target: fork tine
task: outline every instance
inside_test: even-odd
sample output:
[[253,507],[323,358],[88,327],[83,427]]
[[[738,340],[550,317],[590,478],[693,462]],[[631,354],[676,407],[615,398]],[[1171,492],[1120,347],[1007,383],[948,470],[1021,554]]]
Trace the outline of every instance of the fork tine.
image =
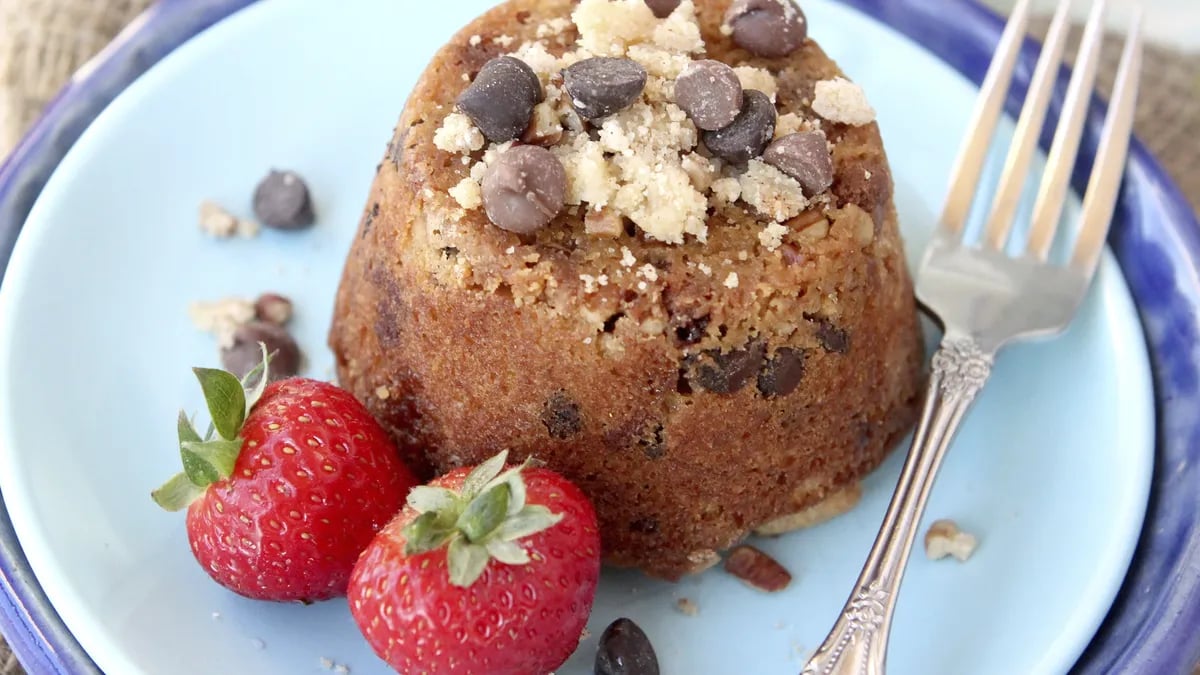
[[985,242],[997,250],[1004,250],[1028,174],[1032,158],[1046,118],[1050,99],[1062,61],[1068,29],[1068,14],[1072,0],[1061,0],[1051,24],[1032,78],[1026,100],[1019,119],[985,231]]
[[1012,73],[1027,31],[1031,0],[1019,0],[1003,33],[990,67],[981,87],[981,93],[968,128],[967,138],[954,165],[951,183],[940,224],[950,232],[961,233],[965,228],[991,142],[1011,81]]
[[1080,229],[1071,266],[1089,276],[1094,272],[1109,231],[1118,196],[1121,181],[1124,174],[1134,121],[1142,61],[1141,10],[1140,5],[1134,15],[1118,72],[1109,111],[1102,134],[1100,144],[1084,201]]
[[1064,102],[1061,116],[1032,215],[1027,251],[1036,260],[1045,261],[1048,256],[1061,215],[1072,172],[1077,159],[1080,142],[1095,83],[1103,39],[1103,19],[1106,2],[1101,0],[1093,8],[1084,32],[1074,70]]

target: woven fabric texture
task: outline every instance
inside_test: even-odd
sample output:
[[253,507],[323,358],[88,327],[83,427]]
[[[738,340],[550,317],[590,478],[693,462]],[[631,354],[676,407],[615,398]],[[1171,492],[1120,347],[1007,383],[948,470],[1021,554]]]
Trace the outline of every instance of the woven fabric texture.
[[[1200,141],[1200,68],[1200,52],[1187,53],[1151,44],[1146,47],[1136,119],[1136,133],[1171,174],[1196,211],[1200,213]],[[1108,35],[1102,52],[1098,83],[1099,92],[1105,99],[1109,95],[1120,58],[1124,37],[1119,35]],[[1066,52],[1072,55],[1076,53],[1082,29],[1078,25],[1073,29]],[[1044,36],[1049,22],[1043,19],[1035,22],[1032,32],[1037,37]]]
[[126,25],[150,4],[152,0],[0,0],[0,157],[3,157],[40,114],[43,107],[81,65],[98,52]]
[[25,672],[14,654],[9,649],[6,643],[0,649],[0,672],[4,675],[24,675]]
[[[4,157],[41,114],[44,107],[76,70],[92,57],[153,0],[0,0],[0,158]],[[1147,50],[1137,122],[1138,134],[1164,164],[1196,208],[1200,210],[1200,122],[1200,54],[1187,54],[1153,45]],[[1100,88],[1107,94],[1119,55],[1120,38],[1112,37],[1105,52]],[[23,675],[23,669],[0,639],[0,675]],[[1044,34],[1044,21],[1034,32]],[[1200,675],[1199,665],[1193,675]]]

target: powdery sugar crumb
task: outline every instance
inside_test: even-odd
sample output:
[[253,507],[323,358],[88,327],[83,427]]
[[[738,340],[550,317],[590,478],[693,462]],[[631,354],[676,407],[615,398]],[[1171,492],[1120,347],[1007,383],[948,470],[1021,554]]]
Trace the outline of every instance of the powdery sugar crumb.
[[774,251],[782,245],[784,235],[788,232],[788,229],[780,223],[774,222],[768,224],[759,234],[759,240],[763,247],[770,251]]
[[570,27],[572,22],[568,19],[563,17],[556,17],[538,26],[537,31],[537,38],[542,39],[557,36],[565,32]]
[[776,124],[775,138],[779,138],[796,133],[809,130],[810,126],[806,120],[801,116],[795,113],[787,113],[778,117]]
[[461,181],[449,190],[449,194],[463,208],[469,210],[476,209],[482,206],[482,192],[480,184],[472,178],[468,176]]
[[769,97],[774,103],[778,92],[778,85],[775,77],[769,70],[748,66],[742,66],[733,68],[744,89],[751,89],[761,91]]
[[[226,348],[232,345],[234,334],[238,327],[254,319],[256,313],[253,300],[235,297],[228,297],[214,301],[197,301],[190,304],[188,310],[190,320],[197,329],[211,334],[216,338],[219,347]],[[220,616],[215,614],[214,618]]]
[[438,149],[455,154],[469,154],[483,148],[485,144],[485,139],[482,133],[465,114],[457,113],[452,113],[444,119],[442,124],[434,135],[434,144]]
[[800,184],[794,179],[759,159],[753,159],[748,163],[746,172],[739,177],[742,199],[760,214],[773,219],[778,222],[783,222],[798,215],[808,207],[808,201],[804,196]]
[[202,231],[211,236],[218,238],[228,238],[236,236],[244,238],[253,238],[259,234],[260,228],[258,224],[252,220],[240,219],[218,204],[210,200],[206,200],[200,203],[198,211],[198,222]]
[[714,181],[711,187],[713,197],[715,202],[722,203],[731,204],[735,202],[741,197],[742,189],[740,182],[736,177],[726,177]]
[[841,77],[816,83],[812,107],[815,112],[828,120],[856,126],[867,125],[875,120],[876,112],[869,103],[862,87]]
[[650,41],[659,21],[644,2],[631,1],[611,2],[607,0],[581,0],[571,16],[579,31],[579,45],[589,53],[600,56],[623,56],[625,51],[630,45]]

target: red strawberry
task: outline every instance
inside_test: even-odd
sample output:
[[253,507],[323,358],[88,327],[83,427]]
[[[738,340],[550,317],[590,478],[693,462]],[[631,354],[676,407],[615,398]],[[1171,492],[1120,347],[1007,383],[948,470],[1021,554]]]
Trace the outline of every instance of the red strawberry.
[[582,492],[565,478],[547,469],[516,467],[503,472],[507,453],[502,453],[473,470],[459,469],[410,492],[407,507],[378,534],[356,565],[347,591],[353,616],[373,649],[399,673],[449,674],[542,675],[559,667],[575,650],[593,604],[600,566],[600,542],[594,509]]
[[184,470],[152,495],[157,503],[171,511],[187,508],[187,531],[195,558],[214,580],[233,591],[253,599],[312,602],[344,595],[355,560],[381,527],[399,511],[416,479],[399,458],[395,446],[365,408],[347,392],[325,382],[296,378],[274,382],[264,388],[257,370],[246,377],[261,383],[250,391],[229,372],[196,368],[214,424],[203,441],[182,411],[177,424]]

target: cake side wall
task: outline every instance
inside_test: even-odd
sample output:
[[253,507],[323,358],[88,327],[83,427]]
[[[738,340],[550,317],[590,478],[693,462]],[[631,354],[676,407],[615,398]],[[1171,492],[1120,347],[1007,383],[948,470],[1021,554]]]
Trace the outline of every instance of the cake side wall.
[[[810,505],[873,470],[914,419],[922,345],[891,194],[890,176],[876,125],[833,128],[837,204],[822,213],[803,214],[792,230],[813,230],[811,238],[776,252],[759,251],[755,220],[732,208],[714,211],[709,244],[675,247],[632,239],[580,252],[581,220],[565,215],[531,243],[464,213],[444,194],[466,171],[454,158],[432,148],[432,134],[462,85],[461,72],[475,72],[496,50],[470,44],[472,35],[521,34],[535,29],[514,22],[517,12],[550,17],[571,3],[527,0],[497,9],[463,31],[438,55],[413,92],[377,177],[340,285],[330,341],[338,360],[339,379],[385,424],[415,467],[427,473],[479,461],[506,447],[518,458],[533,455],[575,480],[597,505],[607,560],[671,579],[702,567],[755,526]],[[764,396],[754,375],[732,394],[707,391],[695,370],[716,355],[750,349],[759,344],[767,361],[785,347],[804,354],[804,373],[796,390],[784,396]],[[811,41],[780,73],[780,104],[801,110],[812,81],[838,71]],[[621,246],[654,270],[655,282],[631,281],[585,292],[578,267],[604,256],[621,257]],[[700,3],[707,32],[712,32],[725,2]],[[724,273],[704,274],[697,261],[711,268],[730,263],[740,271],[733,287]],[[694,342],[680,338],[703,317],[703,335]]]

